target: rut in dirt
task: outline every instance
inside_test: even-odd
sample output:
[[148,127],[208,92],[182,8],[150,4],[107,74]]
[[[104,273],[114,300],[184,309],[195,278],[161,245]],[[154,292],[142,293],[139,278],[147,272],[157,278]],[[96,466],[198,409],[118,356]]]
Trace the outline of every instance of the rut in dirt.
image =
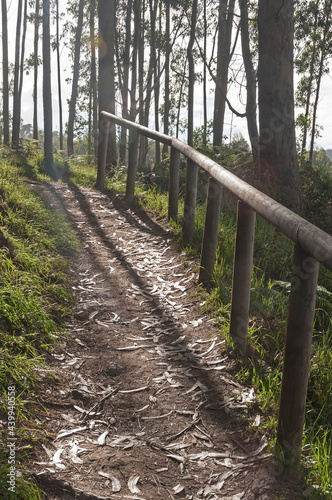
[[77,301],[75,318],[67,327],[69,338],[51,355],[50,364],[56,375],[56,380],[43,385],[38,396],[49,414],[39,417],[47,437],[29,467],[46,493],[45,498],[117,499],[160,500],[179,498],[193,499],[248,499],[299,498],[296,488],[282,482],[281,472],[269,452],[267,439],[260,427],[260,415],[255,408],[253,391],[243,387],[233,379],[235,361],[222,354],[223,343],[212,319],[202,313],[204,304],[195,295],[197,276],[195,262],[188,262],[173,242],[171,233],[134,205],[127,204],[116,194],[100,192],[90,188],[55,184],[33,184],[33,188],[59,211],[65,213],[76,232],[82,246],[76,261],[72,263],[72,281]]

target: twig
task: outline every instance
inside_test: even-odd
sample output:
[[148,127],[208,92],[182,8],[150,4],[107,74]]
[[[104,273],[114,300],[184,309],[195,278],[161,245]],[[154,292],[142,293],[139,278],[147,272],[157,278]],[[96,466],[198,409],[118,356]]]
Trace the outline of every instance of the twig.
[[104,396],[103,398],[94,405],[86,412],[81,421],[84,422],[90,413],[96,408],[103,402],[108,398],[116,393],[119,389],[118,387],[112,391]]

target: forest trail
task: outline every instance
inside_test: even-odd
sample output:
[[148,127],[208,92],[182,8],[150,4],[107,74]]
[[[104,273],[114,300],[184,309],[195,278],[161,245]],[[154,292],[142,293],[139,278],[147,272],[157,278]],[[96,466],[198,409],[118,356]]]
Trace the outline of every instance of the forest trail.
[[199,299],[192,296],[197,278],[194,263],[188,262],[172,241],[170,232],[142,211],[124,202],[119,195],[101,193],[93,189],[58,183],[43,184],[35,183],[30,186],[59,211],[66,214],[81,243],[81,250],[72,266],[71,278],[77,300],[75,317],[67,327],[69,339],[56,348],[48,361],[56,375],[55,381],[42,384],[37,397],[49,413],[38,416],[48,439],[38,446],[34,457],[26,468],[36,476],[48,499],[112,499],[161,500],[182,498],[196,500],[302,498],[295,487],[284,483],[278,466],[268,451],[267,440],[254,408],[249,410],[245,403],[254,399],[253,392],[239,385],[232,377],[235,361],[220,355],[222,344],[213,320],[203,314]]

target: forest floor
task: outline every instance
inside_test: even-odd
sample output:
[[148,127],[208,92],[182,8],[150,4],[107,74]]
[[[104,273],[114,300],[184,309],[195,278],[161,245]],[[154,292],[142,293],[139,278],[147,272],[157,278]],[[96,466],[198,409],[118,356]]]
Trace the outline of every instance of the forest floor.
[[267,437],[260,425],[260,415],[255,405],[246,405],[255,400],[253,391],[238,384],[234,377],[237,361],[223,353],[223,343],[212,319],[202,313],[202,299],[197,294],[197,264],[189,261],[173,242],[170,230],[134,205],[127,204],[118,195],[60,183],[32,183],[31,187],[59,211],[65,214],[75,230],[82,247],[71,267],[71,279],[76,298],[76,311],[71,323],[67,325],[68,339],[56,348],[47,360],[56,377],[52,379],[44,371],[45,383],[39,385],[37,397],[45,409],[38,418],[46,438],[36,444],[35,453],[27,468],[37,479],[47,499],[130,499],[161,500],[182,498],[195,500],[234,499],[290,499],[303,498],[296,486],[285,482],[280,466],[268,451]]

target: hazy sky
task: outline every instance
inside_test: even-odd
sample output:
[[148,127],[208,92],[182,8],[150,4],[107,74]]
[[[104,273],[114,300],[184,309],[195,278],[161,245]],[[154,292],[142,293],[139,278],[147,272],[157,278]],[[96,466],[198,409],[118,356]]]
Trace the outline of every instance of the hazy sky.
[[[332,75],[325,75],[323,81],[320,96],[318,111],[317,123],[322,126],[321,137],[317,141],[317,145],[328,149],[332,149]],[[32,123],[32,92],[33,78],[32,74],[24,77],[24,81],[22,101],[22,117],[25,123]],[[62,47],[62,58],[61,62],[62,68],[63,114],[65,123],[68,117],[68,111],[67,100],[70,96],[71,89],[65,82],[65,78],[70,77],[70,65],[67,56],[66,48]],[[228,137],[232,134],[241,134],[246,138],[248,137],[246,123],[246,119],[240,119],[235,116],[227,109],[225,119],[225,133]],[[10,62],[14,62],[14,52],[16,21],[16,14],[17,4],[16,0],[11,1],[9,9],[9,42]],[[52,90],[53,104],[53,129],[59,130],[58,114],[57,76],[55,62],[55,53],[52,53],[53,64],[52,69],[52,78],[53,86]],[[195,126],[200,126],[203,121],[202,88],[198,86],[195,92]],[[39,67],[40,74],[38,94],[39,104],[39,128],[43,128],[42,93],[42,67]],[[26,57],[33,51],[33,42],[34,30],[32,25],[28,25],[28,30],[26,40]],[[234,89],[230,94],[230,99],[234,107],[241,112],[244,110],[243,106],[239,101],[238,90]],[[209,95],[209,119],[212,119],[213,101],[213,90]],[[60,0],[60,8],[66,4],[65,0]]]

